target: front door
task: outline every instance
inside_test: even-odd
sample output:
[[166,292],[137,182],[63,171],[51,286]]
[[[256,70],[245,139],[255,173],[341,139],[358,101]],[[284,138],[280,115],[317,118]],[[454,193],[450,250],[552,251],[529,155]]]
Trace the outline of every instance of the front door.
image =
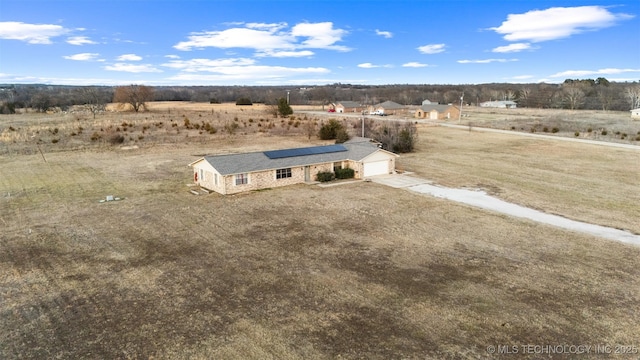
[[309,182],[310,180],[310,166],[305,166],[304,169],[305,182]]

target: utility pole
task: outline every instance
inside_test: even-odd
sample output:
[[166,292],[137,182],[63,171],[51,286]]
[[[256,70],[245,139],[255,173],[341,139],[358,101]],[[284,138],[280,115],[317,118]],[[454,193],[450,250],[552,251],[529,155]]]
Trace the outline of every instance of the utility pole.
[[462,112],[463,100],[464,96],[464,92],[462,92],[462,94],[460,98],[460,102],[459,117],[459,123],[461,122]]
[[287,103],[289,106],[290,102],[290,90],[287,90]]

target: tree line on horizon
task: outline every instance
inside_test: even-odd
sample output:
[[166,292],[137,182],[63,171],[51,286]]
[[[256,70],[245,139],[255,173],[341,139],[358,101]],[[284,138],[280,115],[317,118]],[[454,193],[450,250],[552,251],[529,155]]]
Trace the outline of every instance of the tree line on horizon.
[[0,85],[0,113],[9,114],[23,107],[43,112],[55,108],[65,111],[75,105],[83,105],[94,114],[104,110],[107,103],[129,104],[133,111],[145,110],[145,103],[151,101],[183,101],[221,103],[235,102],[240,98],[250,99],[252,103],[263,103],[269,105],[277,105],[285,95],[291,105],[325,105],[341,101],[353,101],[363,105],[373,105],[386,101],[392,101],[405,105],[421,105],[424,100],[435,103],[460,105],[461,99],[465,105],[476,106],[485,101],[508,100],[516,102],[519,107],[534,108],[577,109],[613,111],[626,111],[640,107],[640,82],[611,82],[602,77],[595,79],[567,79],[561,84],[538,83],[524,84],[498,83],[470,85],[414,85],[408,84],[386,85],[357,85],[336,83],[331,85],[300,87],[274,86],[157,86],[153,87],[142,85],[112,86],[75,86],[28,84],[10,84]]

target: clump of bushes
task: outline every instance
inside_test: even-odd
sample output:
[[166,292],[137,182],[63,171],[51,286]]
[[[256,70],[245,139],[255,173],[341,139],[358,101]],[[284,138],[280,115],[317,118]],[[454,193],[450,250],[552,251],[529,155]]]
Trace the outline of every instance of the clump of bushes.
[[202,128],[210,134],[215,134],[217,131],[218,130],[214,127],[208,122],[207,123],[203,123],[203,124]]
[[349,168],[345,168],[341,169],[336,169],[335,172],[335,177],[338,179],[347,179],[354,178],[355,172],[353,169]]
[[320,172],[316,174],[316,181],[323,182],[327,182],[331,181],[335,179],[335,174],[332,172]]
[[[329,121],[320,128],[318,136],[322,140],[331,140],[335,139],[338,144],[338,137],[340,137],[340,142],[344,142],[349,139],[349,137],[343,124],[338,121],[339,120],[334,119],[330,119]],[[346,136],[346,140],[342,140],[345,138]]]
[[115,135],[113,135],[109,140],[109,142],[113,145],[122,144],[124,141],[125,140],[124,136],[117,134]]
[[225,125],[224,128],[227,133],[231,135],[235,134],[236,130],[240,127],[239,126],[237,123],[233,122]]
[[245,97],[241,97],[236,101],[236,105],[253,105],[252,101],[249,98]]
[[559,132],[559,128],[557,127],[553,127],[551,131],[553,133],[557,133]]

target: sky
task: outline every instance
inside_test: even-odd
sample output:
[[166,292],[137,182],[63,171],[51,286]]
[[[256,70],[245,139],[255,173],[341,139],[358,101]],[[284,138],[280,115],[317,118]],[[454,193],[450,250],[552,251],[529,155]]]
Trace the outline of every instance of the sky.
[[595,79],[599,77],[622,82],[640,81],[640,0],[601,1],[581,0],[500,1],[488,0],[368,0],[333,1],[327,0],[180,0],[0,0],[0,83],[79,85],[114,85],[143,84],[152,86],[231,85],[320,85],[337,83],[370,85],[411,84],[559,83],[567,79]]

